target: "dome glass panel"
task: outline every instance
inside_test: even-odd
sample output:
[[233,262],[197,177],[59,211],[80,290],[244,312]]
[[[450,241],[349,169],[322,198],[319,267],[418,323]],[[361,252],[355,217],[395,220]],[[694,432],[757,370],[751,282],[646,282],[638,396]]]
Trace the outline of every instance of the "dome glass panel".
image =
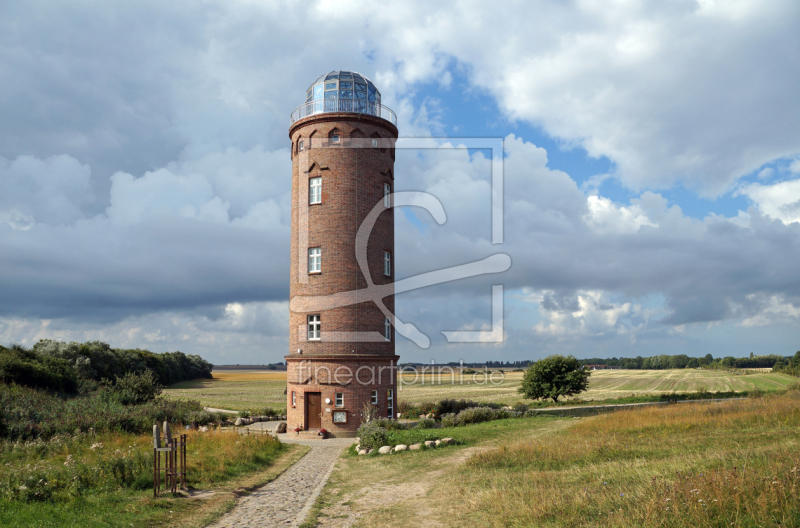
[[396,124],[396,117],[390,109],[381,106],[381,94],[372,81],[368,78],[356,72],[348,71],[332,71],[317,78],[308,89],[306,95],[306,103],[293,112],[293,120],[314,114],[329,112],[352,112],[369,114],[385,118]]

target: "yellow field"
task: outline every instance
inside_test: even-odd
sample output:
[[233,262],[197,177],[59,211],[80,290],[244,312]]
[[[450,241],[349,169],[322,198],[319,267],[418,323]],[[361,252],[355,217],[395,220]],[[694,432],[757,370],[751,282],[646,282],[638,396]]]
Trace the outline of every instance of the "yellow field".
[[[739,392],[757,389],[764,392],[782,390],[796,383],[798,379],[782,374],[752,371],[747,373],[685,369],[669,370],[609,370],[592,372],[589,389],[579,397],[588,401],[600,401],[617,398],[675,392],[695,392],[703,390],[710,392]],[[285,408],[286,373],[273,371],[225,371],[213,371],[214,379],[185,382],[170,387],[164,391],[166,397],[195,399],[205,406],[232,410],[257,409],[267,406],[279,409]],[[494,376],[494,383],[479,372],[475,375],[460,374],[424,375],[405,374],[398,387],[400,400],[415,404],[428,401],[434,402],[446,398],[513,404],[523,400],[517,390],[521,383],[522,372],[510,372]]]

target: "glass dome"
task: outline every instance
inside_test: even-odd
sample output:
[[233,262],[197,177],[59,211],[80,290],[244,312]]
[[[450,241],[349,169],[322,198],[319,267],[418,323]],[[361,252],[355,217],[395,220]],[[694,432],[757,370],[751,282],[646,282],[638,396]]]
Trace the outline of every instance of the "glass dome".
[[396,126],[397,122],[395,113],[381,104],[381,94],[370,79],[356,72],[346,71],[333,71],[319,77],[307,90],[305,103],[301,105],[292,112],[290,124],[314,114],[340,112],[360,113],[380,117],[389,121]]
[[334,71],[321,76],[308,88],[306,102],[334,99],[360,100],[372,103],[380,104],[381,96],[373,82],[359,73],[347,71]]

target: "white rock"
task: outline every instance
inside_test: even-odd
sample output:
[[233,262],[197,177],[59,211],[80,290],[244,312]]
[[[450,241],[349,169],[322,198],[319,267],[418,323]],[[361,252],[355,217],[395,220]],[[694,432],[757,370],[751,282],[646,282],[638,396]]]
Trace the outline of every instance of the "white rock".
[[200,432],[208,432],[209,430],[208,426],[201,426],[199,429]]
[[435,442],[436,447],[440,446],[442,444],[442,440],[438,440],[438,438]]
[[361,449],[359,450],[358,451],[358,455],[367,455],[369,451],[370,450],[365,449]]
[[417,450],[421,449],[422,445],[421,443],[416,443],[418,444],[413,444],[409,446],[409,450]]
[[436,447],[437,444],[433,441],[425,441],[424,444],[426,448],[432,448]]
[[237,426],[242,426],[244,423],[244,419],[240,417],[238,418],[237,418],[234,425]]
[[383,446],[378,450],[379,454],[388,454],[392,452],[392,447],[390,446]]
[[454,439],[452,438],[445,438],[441,440],[441,443],[447,445],[453,445],[456,443]]
[[394,451],[397,452],[404,451],[408,449],[408,446],[403,444],[400,444],[394,447]]

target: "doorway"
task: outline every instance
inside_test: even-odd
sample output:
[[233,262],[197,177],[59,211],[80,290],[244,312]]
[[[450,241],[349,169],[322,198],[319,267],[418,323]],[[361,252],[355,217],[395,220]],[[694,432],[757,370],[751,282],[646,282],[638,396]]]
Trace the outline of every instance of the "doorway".
[[321,428],[321,414],[322,410],[321,403],[321,393],[317,392],[318,393],[305,393],[305,405],[306,429],[317,429]]

